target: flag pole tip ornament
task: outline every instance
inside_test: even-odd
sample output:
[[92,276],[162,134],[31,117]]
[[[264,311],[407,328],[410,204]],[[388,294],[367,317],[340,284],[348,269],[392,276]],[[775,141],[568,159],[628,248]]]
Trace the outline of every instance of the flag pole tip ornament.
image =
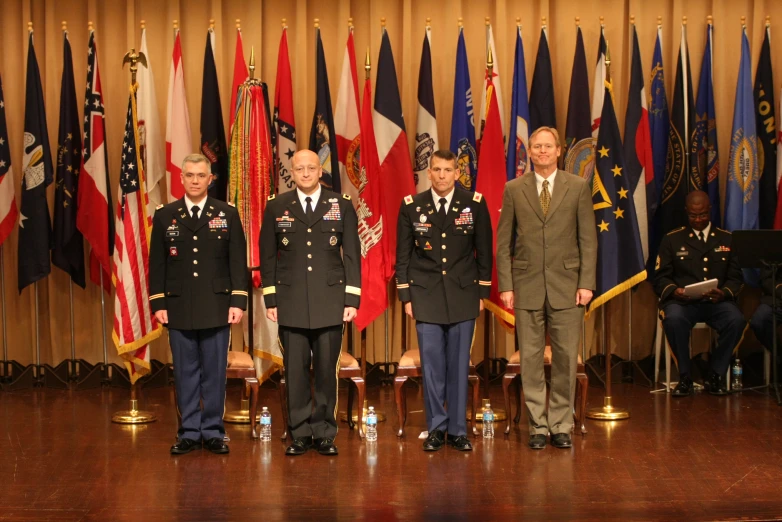
[[[281,25],[283,29],[287,29],[287,18],[282,18],[281,21]],[[238,29],[238,25],[237,23],[237,27]],[[238,20],[237,21],[238,23]]]
[[214,19],[210,19],[209,24],[209,29],[212,31],[214,31],[215,27],[215,21]]
[[67,32],[67,21],[63,20],[61,23],[62,29],[63,32]]
[[458,27],[461,29],[462,27],[463,29],[463,18],[461,17],[460,16],[457,20]]
[[353,19],[354,18],[350,17],[348,19],[348,28],[351,29],[353,28]]
[[766,15],[765,20],[765,27],[770,27],[770,23],[771,17],[770,15]]
[[713,17],[712,15],[708,15],[707,18],[707,25],[713,25]]
[[[575,23],[576,27],[580,27],[580,17],[576,16],[578,17],[575,17]],[[520,19],[517,19],[517,23],[518,21]]]
[[319,18],[315,18],[314,21],[314,28],[318,29],[319,27]]
[[123,60],[123,69],[125,64],[130,64],[131,82],[134,86],[136,83],[136,78],[138,67],[137,63],[141,63],[145,67],[147,67],[147,63],[146,56],[141,52],[136,52],[134,48],[130,48],[132,49],[124,55]]
[[174,19],[173,22],[173,28],[175,31],[179,29],[179,24],[177,19]]
[[630,23],[631,25],[635,25],[635,17],[636,16],[632,15],[630,17]]
[[145,20],[141,20],[140,23],[140,29],[145,30],[146,22]]
[[485,26],[489,26],[490,24],[490,17],[486,16],[485,19]]
[[428,17],[426,19],[426,27],[429,28],[431,27],[431,19],[432,18]]
[[541,25],[544,30],[547,26],[546,20],[547,22],[547,20],[545,16],[543,17],[541,17]]

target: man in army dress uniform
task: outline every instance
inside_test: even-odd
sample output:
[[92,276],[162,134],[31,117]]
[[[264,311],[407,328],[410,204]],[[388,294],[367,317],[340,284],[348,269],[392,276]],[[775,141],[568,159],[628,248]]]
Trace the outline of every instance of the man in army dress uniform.
[[[336,420],[339,364],[344,322],[350,322],[355,318],[361,295],[361,257],[356,214],[349,197],[322,188],[319,181],[323,173],[318,156],[313,151],[301,150],[292,157],[292,174],[297,189],[276,197],[270,195],[264,215],[260,238],[261,268],[263,292],[268,318],[279,323],[279,339],[282,346],[288,395],[287,399],[289,428],[293,442],[286,450],[286,455],[301,455],[314,446],[322,455],[337,455],[338,451],[333,442],[338,430]],[[310,365],[314,371],[314,410],[310,379]]]
[[437,150],[431,157],[428,173],[432,188],[418,194],[406,196],[401,206],[398,219],[396,273],[399,298],[404,303],[405,313],[415,319],[423,373],[425,410],[429,435],[423,445],[425,451],[437,451],[445,444],[447,430],[447,443],[464,452],[473,449],[466,435],[466,406],[470,351],[476,319],[484,305],[482,299],[489,297],[492,271],[492,230],[488,208],[480,193],[473,194],[454,186],[460,174],[454,153],[447,150]]
[[[690,342],[691,330],[697,322],[705,322],[719,334],[717,344],[710,356],[710,371],[703,384],[712,395],[723,395],[727,393],[724,378],[730,363],[731,355],[741,340],[747,324],[736,303],[737,296],[743,286],[741,270],[737,258],[731,251],[731,233],[712,226],[710,219],[711,206],[708,195],[700,190],[688,193],[685,206],[690,226],[671,231],[662,240],[656,263],[654,287],[659,297],[663,328],[679,367],[680,379],[673,393],[674,398],[691,395],[694,389],[690,373]],[[685,296],[684,286],[717,278],[717,287],[696,298]]]
[[207,189],[212,178],[209,159],[199,154],[191,154],[184,159],[181,176],[185,191],[184,199],[158,206],[154,216],[149,258],[150,304],[158,322],[168,327],[173,360],[178,409],[182,418],[177,441],[171,449],[171,454],[184,454],[204,446],[215,454],[229,453],[224,440],[225,431],[223,421],[227,360],[231,324],[239,323],[247,304],[246,242],[238,212],[233,206],[207,196]]

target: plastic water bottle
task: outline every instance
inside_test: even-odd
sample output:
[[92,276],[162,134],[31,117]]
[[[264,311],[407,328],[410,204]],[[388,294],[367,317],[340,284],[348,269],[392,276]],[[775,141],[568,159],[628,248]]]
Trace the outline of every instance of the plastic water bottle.
[[375,411],[373,406],[369,406],[366,421],[366,438],[367,442],[373,442],[377,441],[377,415]]
[[261,425],[261,441],[266,442],[271,441],[271,426],[272,420],[271,415],[267,407],[263,406],[260,421]]
[[482,432],[484,438],[494,438],[494,414],[490,404],[488,402],[482,412]]
[[731,374],[732,372],[731,388],[734,390],[741,390],[743,386],[742,383],[743,371],[743,367],[738,357],[733,364]]

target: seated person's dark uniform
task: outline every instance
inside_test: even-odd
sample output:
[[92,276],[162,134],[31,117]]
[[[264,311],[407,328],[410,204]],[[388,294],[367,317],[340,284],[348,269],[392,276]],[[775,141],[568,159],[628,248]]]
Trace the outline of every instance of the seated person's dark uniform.
[[[773,304],[772,293],[772,274],[770,269],[765,268],[761,270],[761,279],[762,295],[760,304],[750,320],[750,324],[757,338],[766,349],[773,350],[773,327],[772,308]],[[782,272],[778,271],[775,292],[776,290],[777,308],[776,306],[777,326],[782,325]],[[782,337],[777,337],[778,351],[782,349]],[[782,360],[782,356],[777,358]]]

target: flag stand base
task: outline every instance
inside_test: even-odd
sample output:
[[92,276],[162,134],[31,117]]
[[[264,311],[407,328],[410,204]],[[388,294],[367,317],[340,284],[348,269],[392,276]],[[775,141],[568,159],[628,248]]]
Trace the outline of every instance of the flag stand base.
[[[68,361],[64,361],[55,368],[47,364],[45,364],[38,366],[38,376],[39,384],[47,388],[60,389],[69,389],[68,375],[68,367],[67,365]],[[63,366],[64,368],[65,377],[64,380],[58,372],[63,372]]]
[[153,422],[157,420],[155,415],[151,412],[143,411],[138,411],[138,401],[134,399],[130,399],[130,409],[128,410],[116,412],[112,417],[112,422],[122,424],[141,424]]
[[2,388],[7,391],[13,391],[32,388],[36,385],[35,366],[31,365],[24,366],[16,361],[4,361],[4,378],[6,382]]
[[[241,399],[240,409],[236,410],[232,410],[225,413],[223,418],[224,422],[235,424],[250,424],[249,399],[245,399]],[[260,414],[257,415],[258,419],[260,419]]]
[[[494,422],[505,421],[507,418],[507,414],[504,409],[498,409],[492,408],[494,415]],[[487,404],[490,404],[490,399],[483,398],[481,407],[476,413],[476,422],[483,422],[483,416],[482,412],[485,408]],[[466,416],[468,420],[472,420],[472,412],[468,409]]]
[[586,417],[595,420],[622,420],[630,418],[630,414],[627,410],[619,408],[614,408],[611,403],[613,399],[609,396],[604,398],[604,407],[592,408],[587,411]]

